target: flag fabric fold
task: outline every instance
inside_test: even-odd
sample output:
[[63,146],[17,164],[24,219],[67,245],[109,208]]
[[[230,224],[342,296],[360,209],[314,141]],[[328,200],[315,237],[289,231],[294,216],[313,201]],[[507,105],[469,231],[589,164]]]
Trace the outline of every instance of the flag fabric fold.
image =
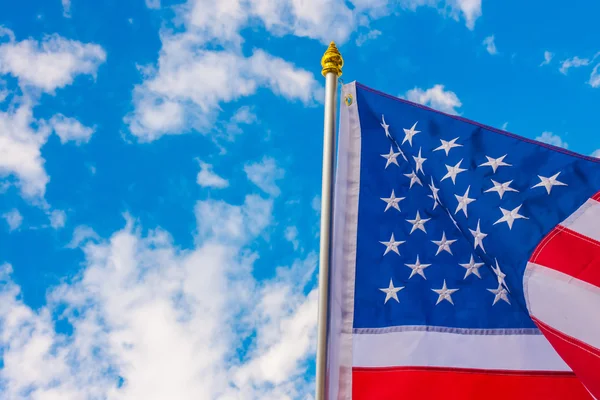
[[600,396],[600,180],[600,161],[433,110],[353,83],[343,85],[334,194],[327,379],[329,399],[448,398],[504,398],[587,399]]

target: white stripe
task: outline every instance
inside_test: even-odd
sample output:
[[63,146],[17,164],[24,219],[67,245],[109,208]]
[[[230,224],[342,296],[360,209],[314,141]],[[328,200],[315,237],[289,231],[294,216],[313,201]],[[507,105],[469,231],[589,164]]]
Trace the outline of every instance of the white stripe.
[[[358,201],[360,181],[360,167],[361,133],[355,84],[351,83],[343,86],[342,90],[338,152],[336,164],[333,211],[333,229],[331,249],[330,294],[330,314],[328,340],[328,372],[327,380],[330,400],[349,400],[352,396],[352,331],[353,323],[356,250],[358,211]],[[352,95],[353,105],[347,106],[343,101],[347,94]]]
[[572,230],[590,238],[600,241],[600,203],[597,201],[589,198],[583,205],[559,225],[561,225]]
[[530,314],[546,324],[559,331],[594,347],[600,348],[600,320],[598,316],[600,312],[600,288],[558,271],[530,262],[527,266],[524,277],[525,297]]
[[402,331],[379,334],[355,334],[353,340],[354,353],[353,366],[358,367],[439,367],[526,371],[570,371],[570,369],[558,355],[543,335],[470,335],[432,331]]

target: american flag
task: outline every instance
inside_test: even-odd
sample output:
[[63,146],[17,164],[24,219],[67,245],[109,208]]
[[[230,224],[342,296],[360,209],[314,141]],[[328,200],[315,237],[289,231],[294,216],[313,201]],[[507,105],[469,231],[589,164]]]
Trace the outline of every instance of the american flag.
[[329,399],[466,398],[502,398],[587,399],[600,396],[600,160],[534,141],[457,117],[444,114],[353,83],[343,86],[334,195],[328,367]]

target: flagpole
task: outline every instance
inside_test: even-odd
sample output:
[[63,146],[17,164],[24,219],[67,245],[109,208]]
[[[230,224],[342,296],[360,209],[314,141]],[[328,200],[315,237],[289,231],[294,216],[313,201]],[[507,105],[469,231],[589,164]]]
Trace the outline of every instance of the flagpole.
[[338,78],[342,73],[343,59],[334,42],[331,42],[321,60],[322,74],[326,79],[325,92],[324,133],[322,179],[321,212],[320,243],[318,324],[316,362],[316,400],[327,400],[326,391],[327,347],[329,280],[331,229],[331,210],[334,167],[335,137],[337,84]]

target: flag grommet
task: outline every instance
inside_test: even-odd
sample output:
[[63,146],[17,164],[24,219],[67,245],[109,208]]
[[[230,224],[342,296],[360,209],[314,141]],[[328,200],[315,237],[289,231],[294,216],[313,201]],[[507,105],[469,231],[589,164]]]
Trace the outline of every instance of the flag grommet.
[[344,99],[344,101],[347,106],[351,106],[353,103],[353,96],[351,94],[347,94]]

